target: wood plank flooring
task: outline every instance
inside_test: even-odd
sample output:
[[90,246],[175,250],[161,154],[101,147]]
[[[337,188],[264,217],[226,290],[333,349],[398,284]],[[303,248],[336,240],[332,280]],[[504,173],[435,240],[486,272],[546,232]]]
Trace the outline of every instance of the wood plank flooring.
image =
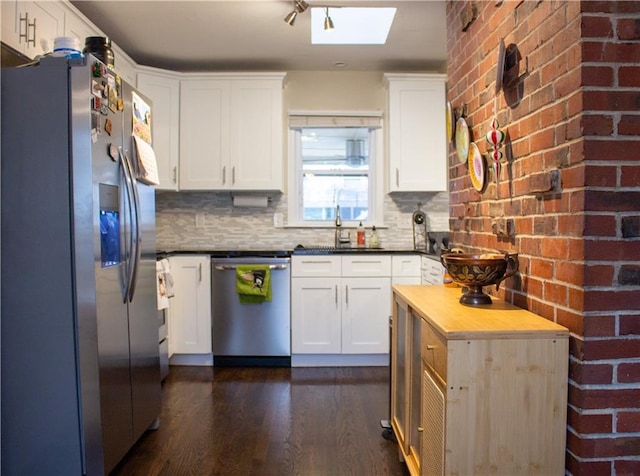
[[182,475],[267,476],[325,476],[352,475],[356,476],[408,475],[406,466],[399,462],[397,443],[383,439],[380,419],[389,419],[389,368],[383,367],[313,368],[262,368],[174,367],[163,385],[163,398],[159,430],[147,432],[119,465],[112,474],[120,476]]

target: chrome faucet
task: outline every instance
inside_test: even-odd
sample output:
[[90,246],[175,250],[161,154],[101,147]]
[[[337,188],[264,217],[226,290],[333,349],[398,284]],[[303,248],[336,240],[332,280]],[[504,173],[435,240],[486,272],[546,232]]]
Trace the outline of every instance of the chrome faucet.
[[335,233],[335,247],[338,248],[346,247],[350,247],[350,232],[346,232],[341,228],[342,222],[340,212],[340,206],[338,205],[336,206]]

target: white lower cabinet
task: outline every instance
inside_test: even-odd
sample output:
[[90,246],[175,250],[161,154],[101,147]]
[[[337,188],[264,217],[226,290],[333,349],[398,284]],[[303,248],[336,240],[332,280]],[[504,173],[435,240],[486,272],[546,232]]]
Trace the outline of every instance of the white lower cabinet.
[[326,354],[345,355],[368,354],[389,354],[389,331],[388,322],[391,306],[391,257],[387,255],[357,255],[323,256],[292,256],[292,354]]
[[[421,259],[422,284],[443,284],[444,268],[437,257],[432,257],[422,256]],[[396,283],[399,284],[407,284],[405,283]]]
[[212,354],[211,307],[211,284],[210,261],[209,255],[190,255],[188,256],[175,256],[168,258],[174,280],[174,296],[170,301],[168,313],[169,352],[174,358],[178,354]]
[[421,269],[421,256],[417,254],[401,254],[392,256],[392,285],[399,284],[405,285],[416,284],[422,284]]

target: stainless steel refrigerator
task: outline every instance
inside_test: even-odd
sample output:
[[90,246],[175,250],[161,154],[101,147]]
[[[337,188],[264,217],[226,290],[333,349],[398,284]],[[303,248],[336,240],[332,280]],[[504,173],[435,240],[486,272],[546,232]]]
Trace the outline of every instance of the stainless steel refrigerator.
[[144,97],[90,56],[76,59],[45,57],[35,67],[3,68],[1,76],[1,249],[1,458],[3,475],[98,475],[110,472],[147,428],[157,425],[160,408],[160,380],[155,273],[155,189],[136,180],[140,172],[132,135],[137,112],[131,102]]

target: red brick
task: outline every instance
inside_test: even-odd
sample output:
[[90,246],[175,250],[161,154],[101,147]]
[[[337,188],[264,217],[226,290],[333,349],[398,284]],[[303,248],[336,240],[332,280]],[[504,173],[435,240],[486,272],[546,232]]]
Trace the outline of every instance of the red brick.
[[565,235],[582,236],[584,228],[585,217],[579,215],[573,214],[568,215],[562,215],[558,217],[558,225],[557,230],[559,235]]
[[616,320],[615,316],[609,315],[590,315],[584,317],[583,326],[584,324],[584,337],[610,337],[615,336],[616,330]]
[[626,389],[615,388],[609,389],[577,389],[570,385],[569,390],[571,403],[580,408],[587,409],[595,409],[597,410],[605,408],[617,409],[636,408],[640,399],[640,388]]
[[617,378],[618,382],[623,383],[635,383],[640,382],[640,363],[622,363],[618,365],[617,374]]
[[585,257],[585,252],[584,241],[581,239],[569,239],[569,253],[567,258],[570,260],[583,260]]
[[[610,476],[613,474],[611,468],[613,464],[609,461],[605,461],[599,460],[595,461],[591,459],[579,459],[573,455],[576,454],[581,453],[581,451],[575,451],[574,448],[580,448],[580,444],[582,441],[578,437],[571,434],[570,440],[573,444],[573,454],[567,452],[566,461],[566,468],[569,474],[573,476]],[[580,4],[589,3],[596,3],[594,2],[575,2]]]
[[584,150],[584,158],[588,160],[603,160],[626,161],[635,160],[636,154],[640,147],[640,140],[614,141],[616,140],[601,140],[585,139],[583,144]]
[[621,336],[628,335],[636,335],[640,336],[640,314],[631,314],[629,315],[621,315],[619,318],[619,333]]
[[584,349],[584,360],[629,359],[638,357],[638,351],[640,348],[640,338],[636,339],[630,338],[615,338],[603,340],[593,340],[585,342]]
[[640,18],[622,18],[617,20],[617,28],[618,38],[622,40],[640,40]]
[[616,217],[612,215],[584,215],[584,236],[608,236],[615,237],[617,232],[616,227]]
[[582,31],[582,37],[585,38],[593,37],[604,38],[613,38],[613,30],[610,18],[599,16],[588,16],[584,15],[581,23]]
[[568,291],[566,286],[561,284],[550,282],[545,282],[543,289],[543,299],[548,302],[561,305],[566,307],[568,299]]
[[585,168],[584,164],[579,164],[569,168],[561,169],[561,185],[563,189],[580,187],[584,186],[585,178]]
[[579,2],[580,11],[584,13],[610,13],[615,12],[616,7],[615,2],[611,2],[610,0],[599,0],[597,1],[593,1],[583,2]]
[[633,166],[622,166],[620,169],[620,185],[623,187],[636,187],[640,185],[640,166],[635,165]]
[[640,100],[640,92],[634,91],[606,90],[586,91],[583,96],[585,110],[600,111],[633,111],[637,110],[638,101]]
[[635,460],[618,459],[613,462],[614,466],[614,471],[613,469],[612,474],[616,474],[618,476],[636,476],[640,474],[640,460],[635,459]]
[[589,86],[610,87],[614,86],[614,80],[613,67],[603,65],[601,66],[582,66],[582,86]]
[[561,325],[569,329],[570,332],[579,335],[583,335],[584,331],[583,330],[584,319],[581,313],[575,311],[576,308],[572,306],[571,312],[561,308],[556,309],[556,322]]
[[638,87],[638,79],[640,76],[640,66],[630,65],[620,65],[618,72],[618,81],[620,86],[625,87]]
[[629,212],[638,211],[638,204],[640,204],[640,190],[636,192],[626,191],[615,191],[617,190],[605,191],[596,190],[587,192],[585,206],[585,211],[592,211]]
[[617,417],[616,426],[618,433],[623,433],[640,432],[640,411],[633,412],[629,411],[630,412],[618,412]]
[[567,302],[568,307],[576,311],[581,312],[584,310],[584,296],[585,292],[583,288],[568,287],[568,304]]
[[585,186],[608,187],[616,187],[617,183],[618,169],[617,165],[594,166],[588,165],[585,168]]
[[583,258],[587,260],[600,261],[633,261],[640,260],[640,248],[637,241],[621,240],[616,241],[612,240],[601,241],[597,239],[591,239],[587,238],[582,241],[584,248]]
[[613,285],[613,281],[615,274],[615,269],[613,265],[596,265],[590,264],[585,266],[584,271],[584,286],[610,287]]
[[614,437],[592,438],[584,440],[582,449],[585,450],[587,455],[592,458],[610,458],[619,457],[627,455],[636,455],[640,454],[640,437],[636,436],[632,437]]
[[582,121],[584,135],[607,136],[613,134],[613,117],[604,115],[585,115]]
[[535,276],[544,279],[550,279],[553,277],[554,267],[554,261],[550,260],[535,258],[535,257],[530,260],[530,273]]
[[[618,124],[618,133],[622,135],[631,135],[635,136],[640,135],[640,116],[634,115],[622,115]],[[640,75],[638,80],[640,83]]]
[[541,256],[547,258],[566,259],[568,256],[568,240],[564,238],[546,237],[541,243],[540,249],[541,251]]
[[595,434],[611,432],[613,427],[613,418],[611,414],[605,413],[598,414],[588,413],[584,413],[578,410],[568,407],[568,424],[579,433],[586,434]]
[[637,62],[637,45],[633,43],[606,43],[586,41],[582,44],[583,62],[626,63],[633,63]]
[[570,283],[580,286],[583,285],[585,264],[583,264],[570,261],[557,261],[555,264],[555,278],[559,281]]
[[594,385],[596,384],[607,385],[612,383],[613,373],[613,366],[609,364],[571,363],[570,370],[570,378],[580,385]]
[[[640,299],[638,299],[638,292],[633,290],[627,291],[603,291],[589,290],[585,295],[584,310],[589,311],[640,310]],[[640,340],[635,344],[640,346]]]

